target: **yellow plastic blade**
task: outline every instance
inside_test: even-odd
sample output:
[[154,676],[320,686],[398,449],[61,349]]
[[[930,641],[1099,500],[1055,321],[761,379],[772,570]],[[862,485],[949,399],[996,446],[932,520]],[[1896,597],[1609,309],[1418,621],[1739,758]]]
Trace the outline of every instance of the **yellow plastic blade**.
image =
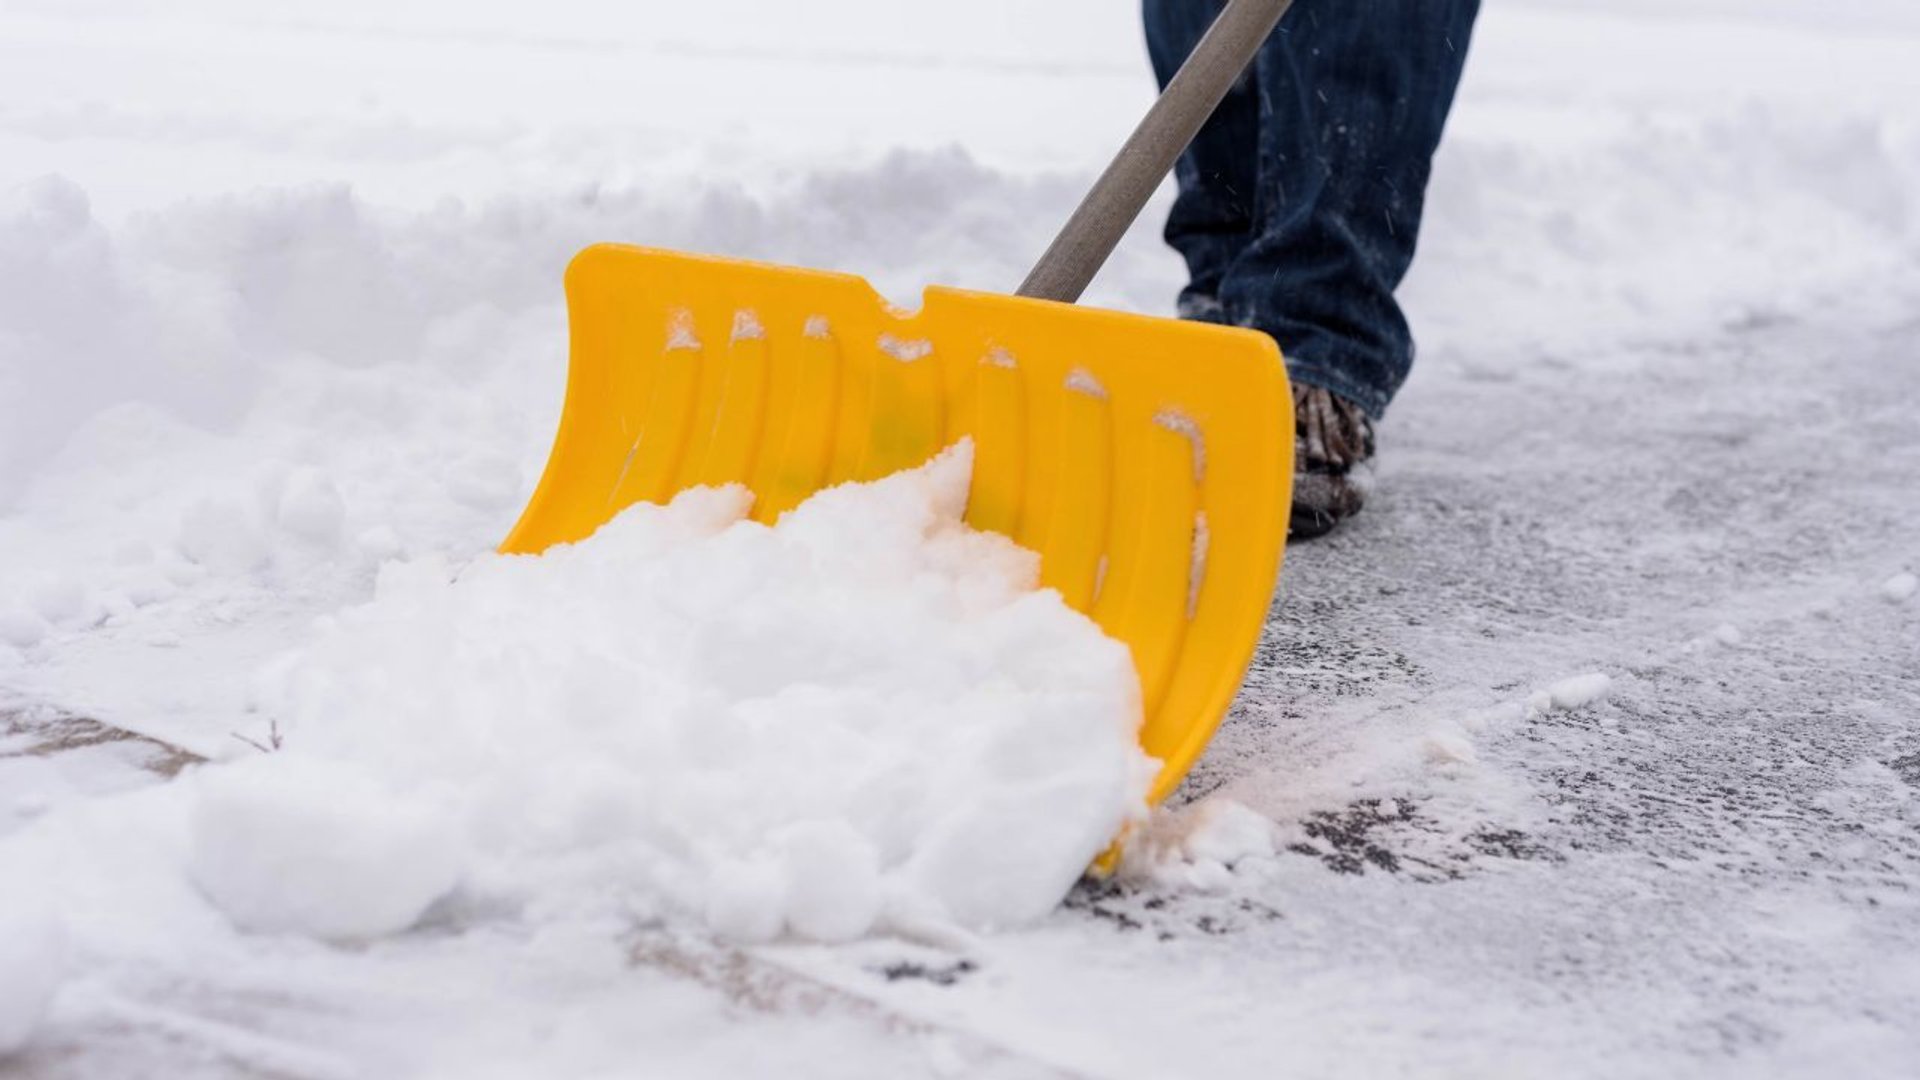
[[967,519],[1040,553],[1043,582],[1131,648],[1143,690],[1143,747],[1164,763],[1150,798],[1168,795],[1199,755],[1237,692],[1262,627],[1279,569],[1290,501],[1293,419],[1281,355],[1269,336],[1250,331],[936,287],[915,314],[892,308],[857,276],[602,244],[578,254],[566,274],[572,354],[562,420],[544,477],[502,551],[527,554],[584,537],[635,501],[664,501],[685,487],[739,481],[756,492],[755,518],[768,522],[824,486],[912,468],[965,435],[975,440],[976,464]]

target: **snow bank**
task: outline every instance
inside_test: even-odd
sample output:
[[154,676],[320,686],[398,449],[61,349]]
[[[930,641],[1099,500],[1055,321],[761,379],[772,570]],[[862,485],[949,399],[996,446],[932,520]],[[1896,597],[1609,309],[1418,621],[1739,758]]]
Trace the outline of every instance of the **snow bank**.
[[[992,288],[1017,280],[1080,193],[1084,177],[1001,172],[953,150],[896,153],[859,168],[806,168],[744,188],[697,183],[609,183],[566,196],[536,186],[483,202],[396,206],[336,185],[273,189],[154,206],[131,218],[106,215],[99,187],[51,177],[0,194],[0,546],[18,555],[0,567],[0,641],[38,661],[69,636],[176,595],[186,604],[263,585],[262,607],[306,595],[313,613],[363,594],[372,561],[439,550],[460,558],[498,539],[544,460],[558,413],[566,334],[558,284],[567,258],[589,241],[621,239],[861,272],[908,304],[928,281]],[[1914,259],[1920,141],[1872,111],[1810,117],[1780,106],[1726,107],[1670,124],[1612,114],[1526,139],[1465,109],[1437,163],[1421,257],[1404,292],[1426,355],[1418,369],[1498,381],[1531,376],[1543,355],[1614,364],[1619,340],[1685,340],[1707,326],[1760,327],[1809,296],[1906,297]],[[1097,283],[1091,303],[1165,313],[1181,283],[1180,262],[1157,240],[1151,210]],[[45,617],[33,600],[41,570],[77,581],[86,603],[63,621]],[[106,714],[105,679],[77,679],[49,690],[72,706]],[[181,714],[222,740],[230,715],[201,698]],[[154,548],[144,565],[113,564],[112,545],[131,535]],[[114,528],[99,529],[96,508],[113,506]],[[145,718],[145,699],[123,711]]]
[[484,556],[457,571],[434,559],[385,566],[373,601],[333,619],[312,645],[263,677],[259,701],[285,738],[280,751],[212,770],[198,786],[191,871],[204,892],[244,927],[349,939],[399,931],[458,887],[468,901],[554,910],[696,915],[733,938],[849,939],[892,924],[954,923],[977,930],[1027,922],[1049,911],[1124,823],[1140,813],[1153,766],[1135,743],[1141,708],[1129,653],[1050,592],[1036,592],[1037,557],[961,523],[972,456],[964,444],[913,473],[825,492],[769,528],[742,519],[751,498],[742,489],[690,490],[667,507],[634,506],[584,542],[534,557]]
[[129,399],[149,400],[200,425],[230,425],[257,390],[257,379],[240,361],[231,331],[233,294],[216,280],[135,262],[93,217],[87,192],[64,178],[48,177],[17,190],[0,191],[0,507],[4,507],[40,462],[80,423],[105,406]]

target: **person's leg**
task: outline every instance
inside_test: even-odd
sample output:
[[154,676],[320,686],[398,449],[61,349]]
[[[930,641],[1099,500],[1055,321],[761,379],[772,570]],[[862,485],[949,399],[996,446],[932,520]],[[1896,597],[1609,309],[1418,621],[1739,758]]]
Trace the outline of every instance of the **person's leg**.
[[[1254,209],[1258,182],[1259,108],[1258,94],[1251,75],[1236,84],[1175,166],[1178,194],[1165,229],[1166,241],[1186,258],[1191,283],[1180,294],[1180,311],[1183,317],[1214,322],[1227,322],[1219,303],[1220,282],[1228,266],[1242,254],[1254,236]],[[1144,0],[1144,20],[1150,57],[1158,82],[1163,89],[1220,12],[1223,0]]]
[[1254,210],[1256,234],[1226,269],[1218,293],[1228,321],[1266,331],[1279,340],[1295,381],[1331,391],[1378,419],[1410,370],[1414,352],[1408,325],[1393,296],[1413,257],[1431,162],[1460,77],[1479,0],[1297,0],[1255,62],[1258,93],[1259,184]]

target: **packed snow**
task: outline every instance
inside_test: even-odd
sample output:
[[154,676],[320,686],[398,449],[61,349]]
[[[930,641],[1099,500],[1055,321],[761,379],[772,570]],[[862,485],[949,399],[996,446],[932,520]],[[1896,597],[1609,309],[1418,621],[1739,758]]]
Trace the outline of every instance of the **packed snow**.
[[[1384,427],[1377,487],[1352,529],[1294,549],[1244,692],[1184,789],[1145,824],[1114,879],[1067,886],[1128,804],[1124,704],[1054,717],[1107,750],[1102,796],[996,837],[995,860],[1049,852],[968,880],[894,856],[940,846],[912,815],[934,792],[899,792],[901,814],[823,813],[736,844],[780,809],[757,801],[696,816],[704,761],[745,786],[772,777],[778,736],[750,737],[781,663],[809,661],[840,623],[789,636],[687,613],[741,579],[655,581],[591,542],[534,564],[492,556],[539,474],[558,417],[567,348],[560,271],[584,243],[618,240],[861,272],[907,308],[925,283],[1010,289],[1151,99],[1136,10],[1099,0],[677,5],[352,0],[262,8],[248,0],[21,0],[0,6],[0,953],[0,1069],[27,1076],[731,1076],[1822,1075],[1908,1075],[1920,1059],[1920,650],[1916,314],[1920,309],[1920,14],[1895,0],[1486,4],[1405,295],[1422,355]],[[766,571],[803,539],[732,522],[724,493],[627,516],[604,539],[631,541],[686,514],[712,528],[670,557]],[[1087,303],[1170,315],[1182,268],[1157,237],[1165,191],[1090,290]],[[957,746],[907,747],[836,722],[816,729],[866,749],[756,791],[852,801],[866,766]],[[938,658],[874,642],[877,679],[984,669],[991,633],[956,618],[927,625]],[[660,714],[607,687],[650,656],[687,659],[653,676],[705,701]],[[1007,552],[925,580],[984,603],[1019,576]],[[979,684],[892,714],[904,731],[986,702]],[[682,602],[666,625],[629,623],[611,582]],[[1038,618],[1028,593],[980,618]],[[826,578],[786,575],[788,602]],[[524,599],[562,593],[578,618]],[[887,489],[919,499],[933,472]]]

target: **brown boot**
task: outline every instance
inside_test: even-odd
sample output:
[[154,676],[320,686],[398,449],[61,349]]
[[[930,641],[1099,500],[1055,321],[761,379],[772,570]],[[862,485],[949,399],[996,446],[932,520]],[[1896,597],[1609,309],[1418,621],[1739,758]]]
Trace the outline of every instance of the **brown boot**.
[[1373,426],[1360,407],[1323,388],[1295,383],[1293,390],[1296,425],[1295,464],[1289,538],[1297,540],[1321,536],[1363,507],[1375,447]]

